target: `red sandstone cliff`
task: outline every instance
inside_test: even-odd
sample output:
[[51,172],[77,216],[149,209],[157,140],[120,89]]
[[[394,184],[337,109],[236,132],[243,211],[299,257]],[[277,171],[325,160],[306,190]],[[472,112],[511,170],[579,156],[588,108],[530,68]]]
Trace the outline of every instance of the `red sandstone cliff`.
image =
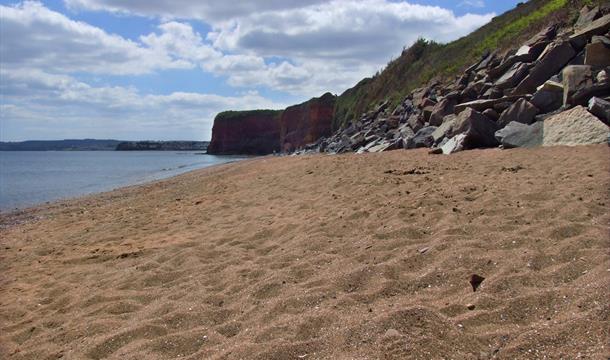
[[331,135],[332,131],[331,127],[334,112],[335,96],[329,93],[327,93],[318,98],[314,98],[304,103],[286,108],[283,112],[280,118],[280,146],[282,151],[287,152],[293,151],[307,144],[317,141],[319,138]]
[[233,154],[264,155],[280,150],[279,139],[280,132],[279,123],[279,117],[282,111],[272,110],[256,110],[252,111],[229,111],[220,113],[215,117],[212,133],[212,138],[207,151],[210,154],[224,155]]
[[297,105],[292,106],[283,111],[269,110],[239,111],[229,111],[218,114],[214,120],[211,143],[208,147],[208,154],[245,154],[260,155],[267,154],[277,151],[292,151],[332,133],[331,128],[334,111],[335,96],[327,92],[322,96]]

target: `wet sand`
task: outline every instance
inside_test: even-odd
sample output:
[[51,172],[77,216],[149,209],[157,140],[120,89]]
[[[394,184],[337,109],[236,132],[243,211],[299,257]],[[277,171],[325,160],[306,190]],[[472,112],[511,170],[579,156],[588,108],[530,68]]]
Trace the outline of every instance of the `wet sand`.
[[[449,156],[430,155],[424,150],[357,155],[262,158],[195,171],[174,178],[0,216],[0,357],[11,359],[241,359],[421,359],[608,358],[609,333],[610,265],[609,257],[610,149],[601,146],[469,151]],[[473,273],[486,278],[475,293],[468,280]]]

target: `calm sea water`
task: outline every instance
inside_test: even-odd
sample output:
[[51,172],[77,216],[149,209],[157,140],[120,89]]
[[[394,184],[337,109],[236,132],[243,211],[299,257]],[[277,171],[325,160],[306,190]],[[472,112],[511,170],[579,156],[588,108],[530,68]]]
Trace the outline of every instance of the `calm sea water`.
[[245,157],[203,155],[192,152],[152,151],[129,151],[125,152],[105,151],[66,151],[50,152],[24,151],[8,152],[0,151],[0,210],[5,211],[60,199],[109,190],[120,187],[169,177],[192,170],[243,159]]

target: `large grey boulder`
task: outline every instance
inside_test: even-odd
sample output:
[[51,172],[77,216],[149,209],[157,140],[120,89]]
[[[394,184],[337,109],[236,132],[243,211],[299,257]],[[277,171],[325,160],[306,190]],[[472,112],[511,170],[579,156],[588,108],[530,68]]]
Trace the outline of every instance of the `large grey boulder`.
[[464,150],[464,142],[467,136],[466,134],[459,134],[446,141],[440,148],[443,154],[451,154],[460,151]]
[[540,56],[535,66],[531,69],[529,73],[517,86],[513,91],[513,94],[529,94],[534,92],[538,86],[542,84],[562,69],[576,54],[576,52],[571,45],[569,41],[560,41],[549,45]]
[[596,117],[590,113],[582,106],[577,106],[569,110],[560,113],[544,120],[543,133],[543,146],[567,145],[569,146],[607,143],[610,133],[610,128]]
[[610,102],[597,97],[594,97],[589,100],[588,107],[589,112],[593,114],[597,117],[603,122],[610,127]]
[[447,134],[447,137],[451,138],[459,134],[464,134],[466,135],[463,141],[463,148],[467,149],[493,147],[499,144],[493,135],[498,129],[498,125],[492,120],[488,118],[479,112],[471,108],[467,108],[458,115],[451,129]]
[[452,114],[445,117],[442,122],[432,134],[433,139],[435,144],[437,144],[446,137],[453,127],[455,123],[456,119],[455,115]]
[[434,140],[432,134],[437,128],[433,126],[428,126],[423,128],[416,132],[415,136],[411,138],[404,144],[407,149],[430,147],[434,144]]
[[535,116],[539,113],[539,109],[528,101],[524,99],[519,99],[503,112],[497,122],[500,128],[505,126],[511,122],[518,122],[526,124],[531,124],[534,120]]
[[521,82],[528,74],[529,70],[529,65],[525,63],[516,63],[503,75],[497,80],[494,86],[500,89],[504,89],[511,88],[515,86]]
[[549,80],[539,87],[532,97],[530,102],[539,109],[541,113],[548,113],[556,110],[560,108],[563,104],[563,93],[564,89],[562,84],[554,82]]
[[424,125],[423,116],[419,114],[413,114],[408,118],[407,123],[411,128],[415,133],[419,130],[424,127]]
[[430,125],[435,126],[440,126],[443,122],[443,118],[448,115],[454,113],[454,108],[457,103],[454,99],[445,98],[436,104],[432,110],[429,120]]
[[543,122],[537,122],[529,125],[518,122],[511,122],[502,129],[495,132],[495,137],[501,144],[504,148],[527,147],[527,148],[534,147],[542,146],[543,130]]

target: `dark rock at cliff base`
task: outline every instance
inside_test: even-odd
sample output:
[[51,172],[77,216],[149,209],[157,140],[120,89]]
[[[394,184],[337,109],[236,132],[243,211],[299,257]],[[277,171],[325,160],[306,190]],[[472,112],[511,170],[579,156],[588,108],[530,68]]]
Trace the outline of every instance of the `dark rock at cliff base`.
[[543,131],[543,122],[539,122],[529,125],[518,122],[511,122],[500,130],[496,131],[495,136],[504,148],[527,147],[537,147],[542,145]]
[[498,129],[498,125],[492,120],[473,109],[468,108],[458,115],[452,128],[447,135],[449,138],[459,134],[464,134],[466,135],[463,141],[463,148],[466,149],[493,147],[499,144],[493,135]]
[[610,102],[597,97],[594,97],[589,100],[588,107],[589,112],[593,114],[603,122],[610,127]]
[[434,143],[434,138],[433,140],[432,133],[436,130],[436,126],[429,126],[423,128],[416,132],[415,136],[409,139],[408,140],[405,145],[405,148],[410,149],[427,147],[431,147]]
[[531,124],[534,120],[535,116],[539,113],[539,109],[526,100],[524,99],[519,99],[507,109],[502,113],[497,123],[500,128],[504,127],[509,123],[514,121],[526,124]]
[[542,84],[558,72],[576,55],[576,51],[572,47],[568,41],[562,41],[560,42],[550,44],[541,55],[535,66],[531,69],[529,73],[512,92],[514,94],[529,94],[535,91],[538,86]]

